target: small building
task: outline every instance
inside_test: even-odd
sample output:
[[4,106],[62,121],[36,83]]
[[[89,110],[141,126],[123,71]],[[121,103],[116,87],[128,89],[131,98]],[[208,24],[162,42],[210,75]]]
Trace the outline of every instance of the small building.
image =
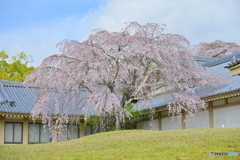
[[[28,88],[24,87],[22,82],[16,82],[12,81],[0,80],[0,145],[7,144],[29,144],[40,143],[55,142],[54,138],[50,138],[49,129],[43,125],[40,118],[34,122],[31,117],[30,114],[35,102],[35,94],[34,90],[37,88]],[[84,135],[83,129],[80,129],[79,125],[73,124],[69,124],[64,126],[65,138],[60,139],[59,141],[75,139],[80,137]]]

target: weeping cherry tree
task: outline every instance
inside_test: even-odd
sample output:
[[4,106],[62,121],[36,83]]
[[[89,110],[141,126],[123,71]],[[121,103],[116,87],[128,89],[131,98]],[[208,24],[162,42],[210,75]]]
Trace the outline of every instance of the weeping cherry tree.
[[[73,105],[71,101],[75,101],[75,106],[87,119],[93,112],[98,115],[113,115],[115,119],[116,130],[121,130],[121,125],[125,119],[132,116],[124,107],[129,99],[134,96],[142,100],[147,100],[151,101],[156,90],[165,86],[171,86],[171,93],[166,100],[169,102],[169,113],[178,114],[183,110],[190,113],[196,112],[200,109],[205,107],[205,103],[194,93],[194,87],[199,87],[209,85],[218,84],[218,79],[206,74],[204,68],[198,68],[193,59],[188,40],[181,35],[164,33],[166,26],[161,24],[149,23],[145,25],[141,25],[135,22],[130,22],[119,32],[112,32],[102,29],[94,30],[87,40],[80,42],[72,40],[63,40],[56,45],[60,49],[61,55],[53,55],[45,59],[39,67],[27,77],[26,82],[34,82],[39,89],[38,97],[31,114],[33,118],[41,116],[44,123],[51,125],[58,126],[58,131],[60,131],[62,125],[69,122],[69,117],[70,109]],[[150,85],[146,86],[141,82],[147,75]],[[158,64],[151,67],[152,63]],[[152,105],[149,103],[150,110]],[[158,83],[161,78],[161,84]]]

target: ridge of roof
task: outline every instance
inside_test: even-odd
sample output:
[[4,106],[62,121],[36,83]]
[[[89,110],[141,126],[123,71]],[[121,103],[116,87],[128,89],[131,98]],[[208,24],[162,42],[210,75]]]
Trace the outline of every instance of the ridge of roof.
[[0,84],[12,86],[20,86],[24,87],[23,82],[12,81],[4,80],[0,80]]
[[205,98],[219,95],[233,92],[238,91],[240,91],[240,86],[239,88],[231,89],[226,91],[222,91],[215,93],[210,94],[199,97],[201,98]]
[[202,64],[204,68],[205,67],[211,67],[224,63],[228,62],[232,60],[235,55],[236,59],[239,59],[240,57],[240,52],[236,52],[238,53],[231,54],[227,56],[220,58],[216,60],[215,60]]
[[193,55],[194,60],[197,61],[204,62],[208,62],[219,59],[220,58],[207,57],[205,56]]

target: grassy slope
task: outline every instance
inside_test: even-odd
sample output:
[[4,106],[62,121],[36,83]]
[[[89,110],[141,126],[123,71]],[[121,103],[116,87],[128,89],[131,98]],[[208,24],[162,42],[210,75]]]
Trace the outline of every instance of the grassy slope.
[[[220,129],[207,129],[187,130],[165,131],[147,131],[139,130],[129,131],[131,130],[114,132],[102,133],[84,137],[79,139],[65,142],[31,145],[0,146],[0,159],[17,159],[15,160],[24,159],[93,159],[161,159],[223,159],[240,159],[240,128],[224,128]],[[210,157],[210,151],[221,152],[238,152],[239,156],[223,157]]]

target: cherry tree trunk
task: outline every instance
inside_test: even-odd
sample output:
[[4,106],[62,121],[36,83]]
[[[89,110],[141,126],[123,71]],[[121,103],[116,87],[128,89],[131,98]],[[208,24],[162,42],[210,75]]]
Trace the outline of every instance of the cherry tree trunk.
[[121,126],[120,123],[121,125],[119,118],[117,114],[116,113],[115,118],[116,118],[115,125],[117,131],[121,130]]

